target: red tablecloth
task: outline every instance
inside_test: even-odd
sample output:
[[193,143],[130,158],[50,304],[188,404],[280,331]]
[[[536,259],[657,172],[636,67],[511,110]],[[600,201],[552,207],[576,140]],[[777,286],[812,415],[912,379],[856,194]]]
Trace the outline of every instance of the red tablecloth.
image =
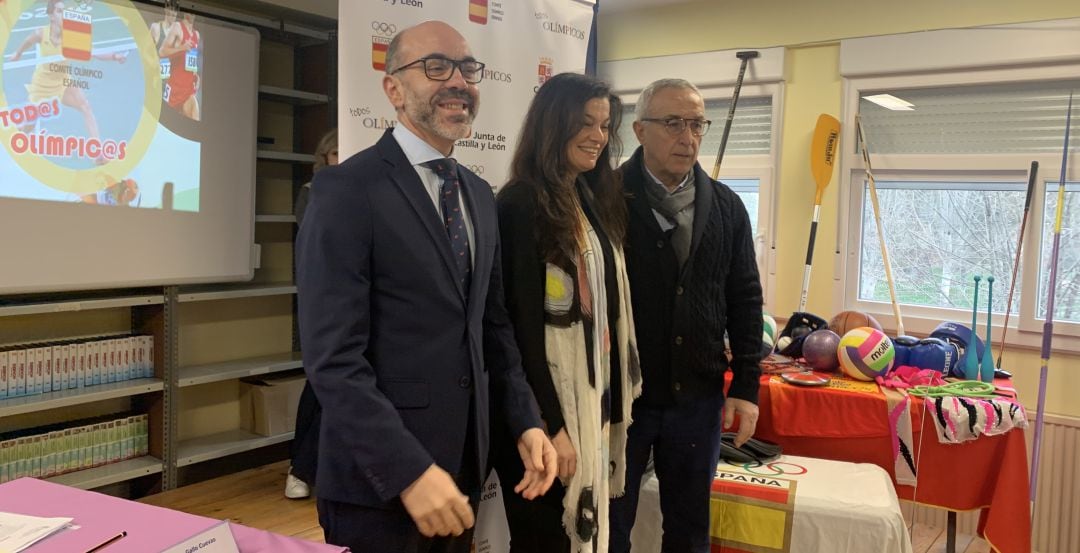
[[[1026,553],[1030,551],[1031,530],[1029,509],[1028,464],[1023,430],[1014,430],[998,436],[985,436],[958,444],[941,444],[936,436],[933,419],[923,416],[923,402],[915,397],[911,407],[913,435],[918,472],[918,487],[896,485],[885,396],[880,392],[866,393],[826,388],[799,387],[783,383],[770,382],[770,377],[764,376],[759,403],[760,417],[755,436],[782,444],[786,454],[854,462],[873,463],[890,472],[900,498],[955,511],[981,510],[978,531],[995,549],[1004,553]],[[998,386],[1010,387],[1009,381],[997,381]]]

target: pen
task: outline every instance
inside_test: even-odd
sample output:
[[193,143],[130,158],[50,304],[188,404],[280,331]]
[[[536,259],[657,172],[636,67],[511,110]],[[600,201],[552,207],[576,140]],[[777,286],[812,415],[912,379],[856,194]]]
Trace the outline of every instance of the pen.
[[87,550],[86,553],[94,553],[101,550],[125,537],[128,533],[125,531],[121,531],[120,533],[93,547]]

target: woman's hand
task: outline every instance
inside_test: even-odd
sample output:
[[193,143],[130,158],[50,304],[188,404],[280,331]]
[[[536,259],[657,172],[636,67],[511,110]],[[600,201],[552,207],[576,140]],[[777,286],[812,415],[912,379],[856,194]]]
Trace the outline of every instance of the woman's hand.
[[569,437],[565,427],[551,439],[556,451],[558,462],[558,475],[561,480],[565,481],[572,477],[576,471],[577,456],[573,445]]

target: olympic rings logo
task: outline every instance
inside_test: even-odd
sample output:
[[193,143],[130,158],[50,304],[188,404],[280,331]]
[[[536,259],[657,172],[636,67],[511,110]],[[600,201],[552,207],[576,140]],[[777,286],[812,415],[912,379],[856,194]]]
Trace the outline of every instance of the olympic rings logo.
[[391,36],[397,33],[397,29],[396,25],[384,22],[376,21],[372,21],[371,26],[372,30],[386,36]]
[[466,167],[472,172],[478,175],[483,175],[486,168],[482,165],[467,165]]
[[[745,463],[739,466],[751,474],[762,476],[775,476],[790,475],[792,476],[806,474],[809,470],[805,467],[797,464],[785,462],[773,462],[765,464],[758,462],[756,463]],[[770,472],[759,472],[754,469],[761,469],[762,467],[766,468]]]

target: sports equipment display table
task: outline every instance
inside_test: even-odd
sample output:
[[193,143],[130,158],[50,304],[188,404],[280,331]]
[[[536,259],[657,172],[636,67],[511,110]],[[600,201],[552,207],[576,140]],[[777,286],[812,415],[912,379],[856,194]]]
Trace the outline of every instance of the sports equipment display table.
[[[788,553],[829,551],[838,553],[851,552],[910,553],[911,546],[898,500],[888,473],[876,466],[785,455],[774,462],[759,466],[719,463],[713,485],[711,503],[712,529],[712,549],[713,553],[764,552]],[[659,483],[650,473],[643,482],[637,518],[631,539],[634,553],[657,553],[661,550],[662,520],[659,505]]]
[[[123,531],[128,535],[105,548],[108,553],[149,553],[166,549],[216,525],[222,521],[130,501],[106,495],[28,478],[23,478],[0,485],[0,511],[43,517],[71,517],[78,528],[65,530],[29,548],[26,553],[81,553]],[[241,553],[271,552],[278,553],[343,553],[345,548],[292,538],[238,525],[229,525]]]

